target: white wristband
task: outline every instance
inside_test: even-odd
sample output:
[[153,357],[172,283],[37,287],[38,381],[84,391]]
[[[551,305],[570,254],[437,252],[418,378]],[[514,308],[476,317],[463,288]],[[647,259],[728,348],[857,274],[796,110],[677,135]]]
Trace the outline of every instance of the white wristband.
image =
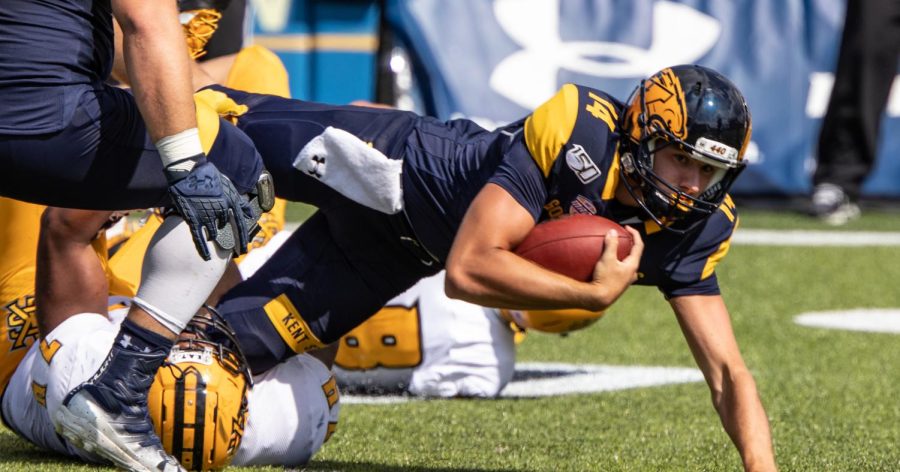
[[176,166],[180,170],[189,171],[193,166],[195,162],[183,160],[202,153],[203,152],[198,129],[196,128],[191,128],[178,133],[174,135],[164,137],[155,143],[159,153],[164,168],[167,168],[176,162],[185,161]]

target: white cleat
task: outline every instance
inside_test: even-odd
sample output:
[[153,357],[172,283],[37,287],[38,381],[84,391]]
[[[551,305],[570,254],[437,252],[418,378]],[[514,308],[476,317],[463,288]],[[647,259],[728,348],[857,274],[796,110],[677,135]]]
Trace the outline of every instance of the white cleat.
[[167,454],[152,429],[148,432],[143,425],[137,424],[134,417],[129,417],[123,414],[113,414],[107,411],[96,401],[88,390],[80,387],[74,391],[55,414],[54,421],[58,432],[75,446],[107,459],[122,469],[132,471],[177,472],[186,471],[175,459]]

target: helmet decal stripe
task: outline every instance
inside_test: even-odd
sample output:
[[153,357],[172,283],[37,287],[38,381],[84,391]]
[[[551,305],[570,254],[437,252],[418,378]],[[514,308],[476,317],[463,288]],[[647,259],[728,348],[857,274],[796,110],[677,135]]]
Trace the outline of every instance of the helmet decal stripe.
[[[202,377],[198,374],[197,379],[195,405],[196,403],[194,427],[194,442],[192,451],[193,455],[193,464],[196,469],[205,469],[206,461],[207,457],[204,457],[204,441],[207,434],[205,419],[206,421],[207,391],[206,385]],[[210,451],[210,458],[215,456],[214,449]],[[216,434],[213,427],[212,434]],[[215,420],[212,424],[215,425]]]
[[170,453],[181,462],[184,449],[184,432],[185,426],[184,421],[185,407],[185,386],[184,375],[178,377],[175,384],[174,401],[174,413],[172,431],[172,449]]

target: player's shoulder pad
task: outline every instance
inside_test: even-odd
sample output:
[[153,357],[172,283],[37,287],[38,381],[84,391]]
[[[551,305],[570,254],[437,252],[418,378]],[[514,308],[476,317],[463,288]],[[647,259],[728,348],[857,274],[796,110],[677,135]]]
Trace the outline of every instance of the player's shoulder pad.
[[730,238],[739,223],[738,213],[733,201],[730,196],[726,195],[726,197],[715,212],[708,217],[701,230],[698,241],[707,244],[717,244]]
[[556,94],[526,118],[524,135],[527,149],[546,177],[550,174],[551,169],[560,152],[576,132],[576,128],[591,127],[595,120],[600,120],[607,133],[613,133],[616,129],[621,108],[621,104],[605,93],[588,87],[572,84],[565,84]]
[[698,250],[709,254],[701,274],[701,279],[705,279],[713,273],[716,265],[725,257],[729,250],[734,232],[739,224],[739,219],[735,205],[730,196],[726,195],[716,212],[709,217],[693,245]]

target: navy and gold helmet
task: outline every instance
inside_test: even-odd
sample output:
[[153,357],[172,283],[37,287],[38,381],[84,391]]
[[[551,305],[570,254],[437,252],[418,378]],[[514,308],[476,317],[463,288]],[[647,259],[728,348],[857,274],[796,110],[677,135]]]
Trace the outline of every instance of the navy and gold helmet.
[[[662,227],[675,232],[689,231],[695,224],[715,212],[726,196],[729,189],[746,164],[743,157],[751,135],[751,115],[743,95],[727,78],[715,71],[698,65],[680,65],[664,69],[642,81],[629,100],[624,114],[621,170],[625,187],[648,216]],[[653,172],[653,152],[670,145],[674,145],[691,157],[714,167],[715,172],[709,184],[696,196],[689,195]]]
[[235,455],[242,440],[248,409],[247,395],[252,382],[247,362],[238,346],[234,333],[221,316],[209,308],[209,314],[196,315],[178,339],[167,360],[158,370],[148,396],[148,405],[152,421],[165,449],[188,470],[216,470],[227,466]]

